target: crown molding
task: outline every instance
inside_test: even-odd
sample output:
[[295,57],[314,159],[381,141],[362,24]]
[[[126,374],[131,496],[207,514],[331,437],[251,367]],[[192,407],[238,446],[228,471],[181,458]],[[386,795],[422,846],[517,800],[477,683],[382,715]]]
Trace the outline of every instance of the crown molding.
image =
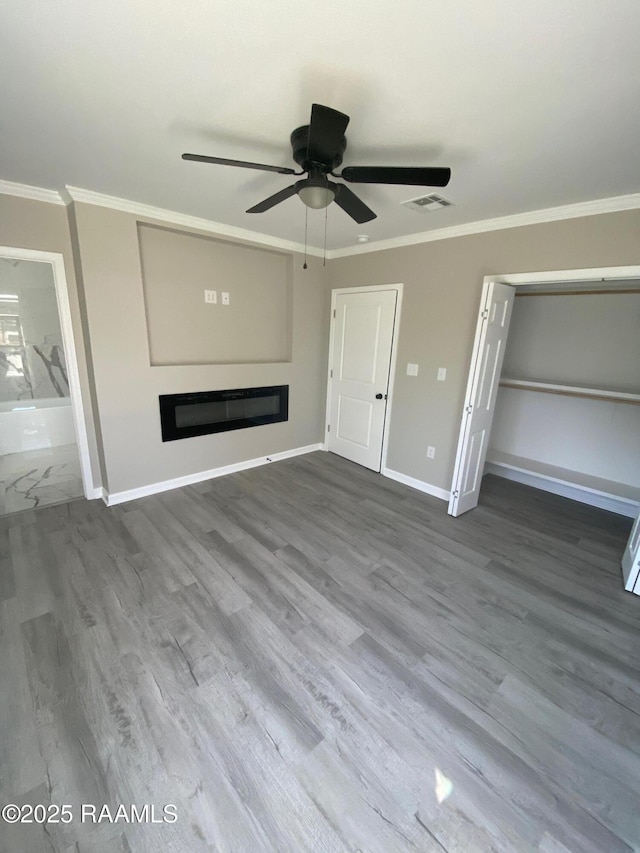
[[[305,253],[305,245],[299,243],[228,225],[214,221],[160,208],[67,185],[62,194],[65,203],[79,202],[129,213],[137,216],[187,228],[204,231],[221,236],[292,252]],[[324,252],[318,247],[307,246],[306,250],[307,254],[322,257]]]
[[2,194],[59,205],[64,205],[65,203],[59,192],[52,190],[34,186],[2,180],[0,178],[0,194]]
[[492,231],[607,213],[640,209],[640,193],[626,195],[561,206],[447,227],[345,248],[327,252],[327,259],[331,260],[349,256],[410,246],[418,244]]
[[[62,192],[0,179],[0,194],[9,195],[59,205],[67,205],[73,202],[85,203],[125,212],[148,219],[157,220],[167,223],[290,252],[304,253],[305,248],[303,244],[193,216],[67,185]],[[635,193],[472,222],[339,249],[326,251],[327,260],[380,251],[499,230],[600,214],[640,209],[640,193]],[[322,247],[307,246],[307,255],[323,257]]]

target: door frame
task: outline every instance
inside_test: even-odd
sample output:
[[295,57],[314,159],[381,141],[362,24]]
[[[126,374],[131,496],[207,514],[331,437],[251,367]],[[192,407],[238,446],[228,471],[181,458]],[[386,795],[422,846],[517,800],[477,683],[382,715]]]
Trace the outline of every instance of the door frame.
[[325,409],[325,417],[324,440],[322,446],[323,450],[328,451],[328,429],[331,411],[332,369],[333,347],[334,343],[336,299],[338,295],[362,293],[380,291],[396,291],[396,308],[393,328],[389,374],[389,381],[383,429],[383,434],[381,458],[381,473],[385,472],[388,448],[388,426],[390,422],[397,358],[397,352],[403,292],[403,282],[390,284],[338,288],[332,289],[331,304],[329,345],[327,375],[327,389]]
[[[500,274],[484,276],[476,327],[476,332],[469,364],[467,384],[462,410],[463,416],[461,420],[450,492],[450,503],[460,473],[461,459],[461,440],[465,423],[464,412],[470,402],[469,398],[473,384],[473,372],[477,358],[478,330],[481,326],[484,303],[484,297],[490,281],[512,286],[516,289],[528,285],[540,285],[543,290],[545,285],[551,289],[554,285],[573,282],[577,283],[598,282],[605,288],[625,279],[640,279],[640,265],[611,267],[518,273]],[[494,423],[492,418],[490,429]]]
[[51,264],[52,269],[68,378],[73,418],[79,454],[84,496],[88,499],[94,499],[101,496],[101,490],[95,490],[89,447],[75,341],[74,336],[64,259],[61,253],[20,248],[0,246],[0,257],[18,260],[32,261]]

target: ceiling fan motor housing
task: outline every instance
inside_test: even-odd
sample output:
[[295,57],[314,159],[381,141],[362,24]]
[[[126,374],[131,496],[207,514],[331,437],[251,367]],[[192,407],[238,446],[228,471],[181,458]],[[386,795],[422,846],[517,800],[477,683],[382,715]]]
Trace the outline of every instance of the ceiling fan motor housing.
[[347,144],[346,138],[344,135],[341,141],[332,160],[328,162],[319,163],[307,160],[307,155],[309,132],[309,125],[305,125],[298,128],[291,133],[290,140],[293,152],[293,159],[303,170],[309,172],[314,171],[313,166],[322,166],[322,171],[329,173],[341,165]]

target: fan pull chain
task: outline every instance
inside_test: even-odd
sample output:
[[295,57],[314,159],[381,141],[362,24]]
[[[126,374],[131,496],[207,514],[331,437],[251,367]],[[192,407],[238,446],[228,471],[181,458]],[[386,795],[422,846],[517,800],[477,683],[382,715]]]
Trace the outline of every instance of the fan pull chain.
[[323,263],[323,267],[326,267],[326,254],[327,232],[327,227],[328,205],[325,209],[325,217],[324,238],[324,242]]
[[304,258],[303,269],[306,270],[307,268],[307,239],[308,217],[308,207],[305,206],[305,243]]

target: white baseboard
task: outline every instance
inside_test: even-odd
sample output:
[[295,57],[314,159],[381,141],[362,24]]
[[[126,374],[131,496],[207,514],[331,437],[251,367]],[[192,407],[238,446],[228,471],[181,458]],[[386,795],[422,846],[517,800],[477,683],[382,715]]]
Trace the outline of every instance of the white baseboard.
[[425,482],[385,467],[381,473],[385,476],[396,481],[422,492],[443,500],[448,501],[450,497],[450,491],[437,487]]
[[484,473],[488,473],[530,486],[602,509],[632,518],[636,516],[640,505],[635,501],[558,479],[497,463],[487,462],[484,469]]
[[107,506],[110,506],[174,489],[267,464],[316,451],[322,449],[322,445],[318,443],[236,463],[221,467],[176,478],[171,480],[158,482],[126,491],[112,493],[102,490],[102,497]]
[[95,487],[89,491],[85,496],[87,500],[94,500],[104,498],[105,490],[101,487]]

